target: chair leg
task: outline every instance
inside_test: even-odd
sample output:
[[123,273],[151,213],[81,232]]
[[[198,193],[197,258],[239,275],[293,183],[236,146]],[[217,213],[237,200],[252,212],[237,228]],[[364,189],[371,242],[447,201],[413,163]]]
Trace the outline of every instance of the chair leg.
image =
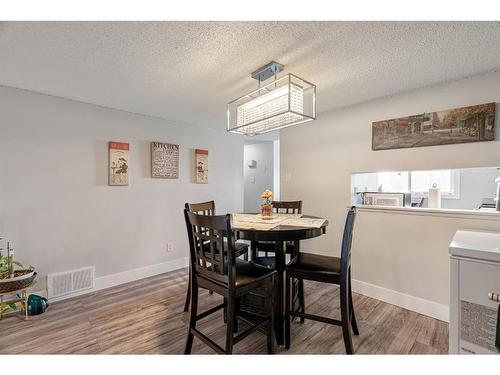
[[[235,302],[235,317],[239,313],[241,304],[241,300],[238,298]],[[235,318],[234,321],[234,334],[237,334],[238,332],[239,326],[239,322],[237,318]]]
[[232,354],[234,336],[235,318],[235,302],[234,297],[230,296],[227,300],[227,313],[226,336],[226,346],[225,350],[226,354]]
[[227,298],[224,297],[223,300],[224,305],[223,310],[223,319],[224,323],[228,324],[227,323],[227,312],[228,314],[227,305]]
[[349,272],[349,305],[351,325],[352,326],[353,334],[357,336],[359,335],[359,331],[357,325],[353,303],[352,295],[351,278],[350,269]]
[[192,349],[193,342],[194,336],[192,332],[192,329],[196,328],[196,322],[198,303],[198,285],[194,282],[190,282],[191,296],[191,302],[190,319],[189,323],[188,336],[186,342],[185,350],[184,354],[190,354]]
[[184,308],[184,310],[182,311],[186,312],[189,310],[189,306],[191,297],[191,267],[189,267],[188,285],[187,288],[186,298]]
[[290,290],[292,286],[291,285],[291,279],[287,272],[285,279],[285,349],[289,349],[291,340],[291,322],[290,311],[292,307],[293,309],[293,304],[291,298],[291,294]]
[[340,297],[341,317],[342,327],[344,342],[347,354],[353,354],[353,348],[351,335],[350,324],[349,299],[348,287],[349,289],[348,281],[348,277],[344,280],[341,279],[340,286]]
[[[305,307],[304,288],[304,283],[303,279],[299,279],[298,284],[298,295],[300,307],[300,311],[304,314],[305,314]],[[300,319],[300,323],[304,323],[305,319],[306,318],[301,317]]]
[[274,354],[274,339],[273,335],[274,331],[274,310],[273,306],[274,284],[274,276],[271,280],[271,284],[268,288],[268,291],[267,295],[268,299],[268,312],[269,320],[267,328],[267,350],[268,354]]

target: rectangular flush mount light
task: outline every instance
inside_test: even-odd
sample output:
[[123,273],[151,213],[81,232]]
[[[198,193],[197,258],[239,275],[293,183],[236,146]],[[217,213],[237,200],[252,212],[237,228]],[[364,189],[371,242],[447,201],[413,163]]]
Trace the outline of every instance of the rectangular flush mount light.
[[316,86],[292,74],[288,74],[262,87],[227,104],[227,130],[234,133],[243,134],[252,136],[313,120],[316,118]]

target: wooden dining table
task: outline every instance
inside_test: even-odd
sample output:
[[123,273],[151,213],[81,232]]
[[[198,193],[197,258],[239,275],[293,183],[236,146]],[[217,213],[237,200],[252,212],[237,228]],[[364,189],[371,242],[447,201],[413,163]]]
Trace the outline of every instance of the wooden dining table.
[[285,292],[284,273],[286,262],[286,242],[295,242],[317,237],[326,233],[326,228],[328,225],[328,221],[320,217],[308,215],[301,215],[302,218],[324,220],[323,224],[318,227],[302,226],[279,224],[271,228],[264,229],[257,224],[256,228],[250,228],[248,224],[243,227],[238,228],[238,222],[235,222],[234,227],[237,239],[250,241],[252,248],[260,241],[275,242],[275,269],[277,273],[275,288],[276,292],[275,296],[274,315],[276,341],[278,345],[284,345],[285,299],[284,301]]

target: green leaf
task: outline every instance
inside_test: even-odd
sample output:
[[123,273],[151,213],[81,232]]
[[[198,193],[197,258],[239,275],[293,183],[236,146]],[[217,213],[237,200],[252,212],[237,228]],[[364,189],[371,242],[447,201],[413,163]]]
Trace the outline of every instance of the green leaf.
[[0,304],[0,311],[2,314],[9,310],[10,309],[15,310],[17,309],[17,305],[14,303],[9,304],[7,303],[4,303]]

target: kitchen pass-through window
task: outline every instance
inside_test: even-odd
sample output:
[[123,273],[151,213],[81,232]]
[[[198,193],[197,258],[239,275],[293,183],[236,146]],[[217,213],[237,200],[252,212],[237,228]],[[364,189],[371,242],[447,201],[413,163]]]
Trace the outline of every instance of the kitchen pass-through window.
[[394,192],[407,193],[411,192],[412,197],[422,197],[424,198],[428,196],[428,190],[435,184],[441,191],[442,198],[455,199],[459,199],[460,195],[460,170],[433,170],[429,171],[416,171],[386,172],[376,172],[364,174],[352,174],[352,193],[365,192]]

